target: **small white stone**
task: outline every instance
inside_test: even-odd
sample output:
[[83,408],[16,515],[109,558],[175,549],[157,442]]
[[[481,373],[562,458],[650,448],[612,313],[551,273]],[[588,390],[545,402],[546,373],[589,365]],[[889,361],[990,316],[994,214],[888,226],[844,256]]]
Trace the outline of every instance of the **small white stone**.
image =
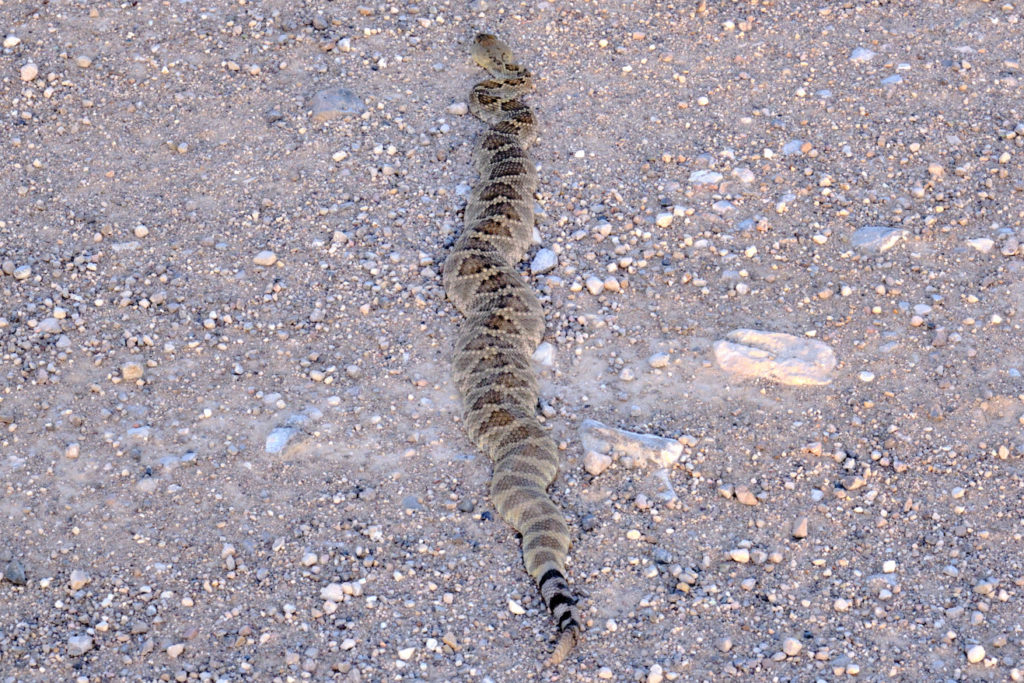
[[149,235],[150,232],[147,226],[140,224],[133,229],[133,234],[138,238],[143,238]]
[[895,560],[887,560],[883,562],[882,567],[883,573],[892,573],[896,572],[897,564]]
[[597,476],[604,472],[612,464],[612,458],[608,455],[591,450],[587,450],[584,455],[584,468],[590,475]]
[[849,610],[850,606],[850,601],[844,598],[838,598],[834,601],[833,606],[834,610],[838,612],[845,612]]
[[318,560],[317,554],[314,552],[305,552],[301,559],[301,565],[308,567],[312,566],[316,564]]
[[603,282],[603,288],[610,292],[619,292],[621,287],[619,281],[614,277],[607,277]]
[[798,655],[802,649],[802,644],[796,639],[791,637],[785,639],[782,644],[783,652],[788,656],[792,657]]
[[664,672],[663,667],[658,664],[653,664],[649,670],[646,679],[646,683],[662,683],[664,680]]
[[168,647],[166,651],[167,655],[172,659],[176,659],[178,657],[184,652],[185,646],[183,643],[177,643]]
[[858,379],[863,382],[867,383],[872,382],[875,378],[875,374],[869,371],[863,371],[858,374]]
[[983,646],[979,645],[974,645],[967,649],[966,656],[969,663],[979,663],[985,658],[986,652]]
[[585,158],[586,154],[585,150],[580,149],[582,150],[577,150],[573,153],[574,158],[581,159]]
[[648,365],[652,368],[663,368],[669,366],[670,357],[668,353],[660,352],[654,354],[647,359]]
[[92,637],[87,635],[76,635],[68,638],[67,645],[68,651],[68,655],[73,657],[80,656],[93,649],[94,643]]
[[469,110],[466,102],[456,102],[451,104],[447,108],[447,112],[452,115],[457,116],[462,116],[468,113]]
[[544,248],[537,251],[530,265],[531,274],[535,275],[548,273],[556,267],[558,262],[557,254],[552,249]]
[[750,559],[750,555],[749,550],[742,548],[738,548],[730,551],[729,554],[732,560],[738,563],[748,563]]
[[672,224],[673,218],[673,213],[669,212],[662,212],[657,214],[655,222],[657,226],[664,228],[668,227]]
[[263,250],[254,256],[253,261],[256,265],[264,266],[268,267],[274,265],[277,261],[277,256],[273,251],[267,250]]
[[337,603],[342,602],[345,597],[345,592],[342,583],[331,583],[321,588],[320,595],[321,599]]
[[87,55],[79,55],[75,60],[76,65],[81,68],[87,68],[91,66],[92,62],[92,58]]
[[851,52],[850,61],[857,63],[864,63],[871,60],[876,55],[873,51],[867,48],[861,47],[857,47]]
[[415,651],[415,647],[408,647],[398,651],[398,657],[403,661],[407,661],[414,655]]
[[517,615],[522,615],[526,613],[526,611],[516,600],[508,599],[508,608],[511,613]]
[[585,282],[585,286],[592,295],[600,295],[604,290],[604,281],[595,276],[588,276]]
[[35,79],[38,75],[39,71],[37,66],[33,63],[30,62],[23,65],[20,70],[20,77],[24,82],[29,82]]
[[21,39],[15,35],[7,35],[3,41],[3,48],[11,48],[15,47],[21,43]]
[[79,569],[76,569],[71,572],[69,579],[69,586],[72,591],[78,591],[90,582],[91,579],[87,573]]
[[980,238],[974,238],[966,240],[968,245],[979,252],[987,255],[993,248],[995,244],[993,239],[982,237]]
[[554,363],[554,346],[548,342],[542,342],[534,352],[532,357],[535,362],[545,367],[551,367]]
[[144,373],[144,366],[140,363],[132,361],[124,364],[121,368],[122,379],[131,381],[142,377]]

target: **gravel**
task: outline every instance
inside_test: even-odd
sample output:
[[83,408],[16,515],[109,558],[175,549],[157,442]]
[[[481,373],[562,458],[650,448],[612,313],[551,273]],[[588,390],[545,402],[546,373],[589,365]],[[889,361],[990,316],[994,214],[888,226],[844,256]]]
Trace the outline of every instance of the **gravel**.
[[[7,677],[54,680],[792,680],[1022,680],[1021,439],[1022,155],[1024,141],[1019,3],[808,3],[684,3],[660,14],[629,3],[604,14],[558,4],[435,6],[209,2],[193,13],[177,3],[81,6],[58,0],[6,23],[0,236],[0,472],[3,502],[0,667]],[[468,58],[467,35],[495,30],[537,76],[529,98],[539,120],[536,254],[518,266],[542,301],[547,327],[536,365],[543,425],[559,446],[560,470],[551,489],[572,530],[569,578],[578,589],[589,635],[557,672],[536,672],[556,629],[522,565],[517,537],[497,516],[489,496],[489,460],[466,439],[448,362],[458,320],[439,279],[474,178],[471,142],[483,127],[468,111],[469,86],[484,75]],[[723,371],[714,349],[732,330],[762,330],[827,345],[836,360],[824,383],[796,385]],[[679,458],[661,462],[582,446],[583,420],[679,444]],[[280,451],[267,453],[268,435],[288,429]],[[316,93],[346,89],[321,108]]]

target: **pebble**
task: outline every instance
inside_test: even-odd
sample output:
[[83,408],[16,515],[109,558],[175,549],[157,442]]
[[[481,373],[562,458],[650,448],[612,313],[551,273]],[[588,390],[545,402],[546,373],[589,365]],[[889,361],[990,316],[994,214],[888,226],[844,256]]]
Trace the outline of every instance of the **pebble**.
[[317,553],[310,551],[304,553],[300,561],[302,566],[308,567],[316,565],[318,561]]
[[267,250],[262,250],[253,257],[254,264],[268,267],[274,265],[277,261],[277,256],[273,251]]
[[312,117],[315,122],[323,122],[344,116],[359,116],[366,111],[365,103],[352,91],[341,87],[337,87],[320,91],[314,95],[311,103]]
[[17,559],[12,559],[5,567],[3,574],[5,579],[15,585],[26,585],[27,581],[25,569],[22,563]]
[[600,475],[611,465],[612,461],[611,456],[591,450],[585,452],[583,460],[585,470],[590,474],[594,476]]
[[545,248],[538,250],[531,262],[530,267],[531,273],[534,275],[544,274],[549,272],[557,266],[558,260],[557,254],[552,249]]
[[742,504],[750,506],[756,506],[759,502],[758,498],[757,498],[747,485],[739,485],[735,487],[734,494],[737,500]]
[[664,672],[663,667],[658,664],[653,664],[648,671],[646,679],[646,683],[663,683],[664,679]]
[[603,666],[598,669],[597,675],[599,679],[605,680],[609,680],[614,677],[614,673],[612,669],[606,666]]
[[695,184],[717,184],[722,181],[723,175],[719,172],[703,169],[691,173],[689,177],[689,182]]
[[800,154],[804,143],[802,140],[794,139],[784,144],[782,148],[782,153],[785,155],[791,155]]
[[92,58],[87,55],[79,55],[75,60],[76,65],[81,68],[89,68],[92,64]]
[[400,660],[407,661],[414,655],[415,651],[415,647],[407,647],[399,650],[397,654]]
[[59,320],[53,317],[47,317],[40,321],[35,328],[36,331],[42,334],[56,334],[62,332]]
[[875,374],[869,371],[863,371],[858,374],[858,378],[861,382],[868,383],[872,382],[875,378]]
[[77,443],[71,443],[66,446],[64,454],[66,458],[73,459],[78,458],[80,454],[80,445]]
[[655,222],[658,227],[666,228],[671,225],[674,217],[674,214],[670,212],[661,212],[656,215]]
[[265,449],[267,453],[274,454],[281,452],[285,447],[290,439],[296,432],[296,428],[284,426],[286,427],[278,427],[274,429],[268,434],[265,444]]
[[141,224],[136,226],[133,230],[133,234],[138,238],[143,238],[149,236],[150,232],[147,226]]
[[851,52],[850,61],[857,63],[865,63],[873,59],[876,53],[867,48],[861,47],[857,47]]
[[67,643],[68,655],[74,657],[81,656],[94,648],[94,642],[91,636],[82,634],[69,637]]
[[462,116],[467,114],[469,110],[467,102],[457,102],[450,104],[447,108],[447,112],[452,115],[457,116]]
[[604,282],[601,278],[594,276],[588,276],[585,282],[585,286],[592,295],[600,295],[604,290]]
[[724,653],[728,652],[732,649],[733,645],[733,641],[727,637],[723,637],[716,642],[716,646],[718,650]]
[[893,247],[908,236],[907,230],[883,226],[866,226],[856,230],[850,238],[853,246],[860,251],[867,253],[882,253]]
[[793,657],[799,654],[802,649],[802,645],[799,640],[789,637],[784,640],[782,645],[783,651],[787,656]]
[[340,602],[345,599],[345,588],[340,584],[329,584],[321,589],[321,600],[329,600],[332,602]]
[[890,574],[895,572],[897,567],[897,562],[894,560],[887,560],[883,562],[882,567],[883,573]]
[[753,183],[756,178],[753,172],[748,167],[738,167],[732,171],[732,176],[742,183],[746,184]]
[[669,365],[670,357],[667,353],[660,352],[652,355],[647,359],[647,362],[650,367],[657,369],[666,367]]
[[29,82],[35,79],[38,75],[39,71],[37,66],[34,63],[30,62],[23,65],[20,70],[20,79],[26,82]]
[[12,34],[6,36],[3,41],[3,47],[9,49],[15,47],[21,43],[21,39],[17,36]]
[[654,434],[637,433],[609,427],[595,420],[585,419],[578,430],[584,450],[607,454],[611,453],[636,459],[638,465],[649,462],[660,468],[667,468],[679,461],[683,452],[683,446],[678,440],[665,438]]
[[978,663],[985,659],[986,652],[983,646],[979,645],[970,646],[966,651],[966,656],[969,663]]
[[808,534],[808,529],[809,521],[806,516],[802,516],[793,523],[791,534],[793,538],[800,539],[806,538]]
[[522,615],[526,613],[526,611],[521,604],[514,600],[510,599],[508,601],[508,608],[511,613],[517,615]]
[[172,659],[176,659],[178,657],[183,653],[185,649],[185,645],[182,643],[177,643],[169,646],[166,650],[167,655]]
[[545,367],[550,367],[554,365],[555,348],[550,342],[542,342],[534,352],[532,357],[535,362]]
[[750,561],[750,553],[748,549],[742,548],[738,548],[730,551],[729,554],[731,560],[735,562],[745,564]]
[[838,612],[844,612],[848,611],[851,605],[850,601],[844,598],[837,598],[833,603],[833,609]]
[[81,589],[91,581],[91,577],[85,572],[79,569],[76,569],[71,572],[69,579],[69,586],[72,591],[77,591]]
[[896,85],[902,83],[903,79],[901,75],[897,74],[893,74],[882,79],[881,82],[884,85]]
[[716,362],[722,370],[739,376],[769,379],[783,384],[796,386],[828,384],[831,380],[830,374],[838,362],[831,348],[825,343],[788,334],[746,329],[738,329],[729,333],[724,340],[717,340],[713,346]]
[[14,269],[12,275],[15,280],[25,280],[31,276],[32,272],[31,266],[27,265],[23,265]]
[[129,381],[140,379],[144,373],[144,367],[140,362],[131,361],[130,362],[124,363],[121,368],[121,374],[123,379]]

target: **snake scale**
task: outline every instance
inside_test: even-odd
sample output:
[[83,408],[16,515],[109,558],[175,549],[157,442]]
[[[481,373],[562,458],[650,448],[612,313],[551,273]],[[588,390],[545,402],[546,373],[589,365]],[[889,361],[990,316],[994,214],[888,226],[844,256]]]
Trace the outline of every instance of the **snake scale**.
[[534,226],[533,205],[537,180],[536,167],[526,151],[537,135],[536,117],[521,96],[531,88],[530,72],[518,63],[509,46],[494,36],[480,33],[473,42],[472,57],[491,77],[472,87],[469,110],[489,126],[476,141],[473,163],[479,179],[472,189],[465,210],[463,229],[443,267],[443,284],[448,297],[465,318],[454,347],[453,376],[464,403],[464,426],[470,438],[494,463],[490,494],[498,513],[521,534],[525,567],[538,585],[542,597],[558,625],[559,639],[546,664],[558,665],[579,641],[582,627],[577,600],[567,582],[564,565],[571,539],[563,514],[546,492],[558,472],[557,446],[536,418],[538,383],[530,358],[544,335],[545,321],[539,300],[515,268],[531,244]]

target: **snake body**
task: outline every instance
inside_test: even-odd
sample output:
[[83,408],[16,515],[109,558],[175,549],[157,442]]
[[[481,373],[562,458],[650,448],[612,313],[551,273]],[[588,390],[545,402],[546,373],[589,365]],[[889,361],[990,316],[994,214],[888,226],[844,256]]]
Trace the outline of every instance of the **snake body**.
[[479,176],[465,208],[464,227],[443,267],[443,284],[448,297],[465,317],[453,351],[453,376],[464,403],[464,423],[467,434],[494,463],[490,494],[498,513],[522,535],[523,561],[557,623],[560,636],[547,664],[559,664],[580,639],[582,624],[577,601],[567,581],[564,566],[571,539],[563,514],[546,492],[558,472],[557,446],[536,418],[538,383],[530,358],[543,336],[545,324],[540,302],[514,266],[524,257],[532,240],[534,194],[537,183],[536,169],[526,150],[538,132],[535,116],[521,96],[531,88],[530,72],[518,63],[509,47],[493,35],[477,35],[472,52],[474,59],[491,77],[475,85],[470,94],[470,111],[489,126],[476,142],[473,165]]

